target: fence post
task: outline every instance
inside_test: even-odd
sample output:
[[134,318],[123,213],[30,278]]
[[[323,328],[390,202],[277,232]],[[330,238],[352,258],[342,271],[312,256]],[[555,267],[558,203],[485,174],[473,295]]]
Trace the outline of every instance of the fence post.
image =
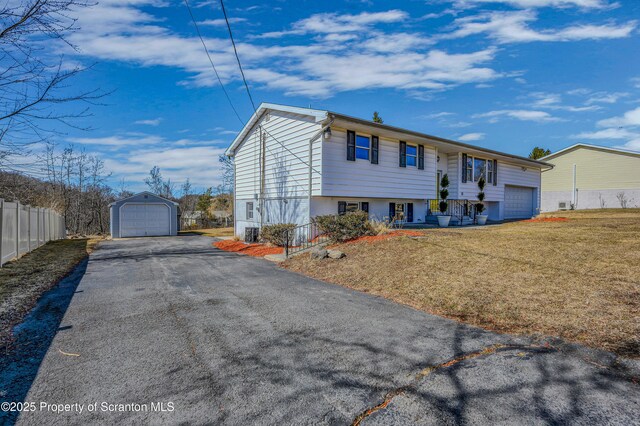
[[19,201],[15,200],[16,206],[16,226],[17,224],[16,231],[16,258],[17,260],[20,256],[20,205]]
[[3,241],[4,237],[3,230],[3,225],[5,212],[4,203],[4,199],[0,199],[0,267],[2,267],[3,261]]
[[27,252],[31,252],[31,206],[25,206],[27,210]]
[[289,256],[289,231],[287,230],[285,230],[285,236],[286,234],[285,241],[285,258],[288,258]]

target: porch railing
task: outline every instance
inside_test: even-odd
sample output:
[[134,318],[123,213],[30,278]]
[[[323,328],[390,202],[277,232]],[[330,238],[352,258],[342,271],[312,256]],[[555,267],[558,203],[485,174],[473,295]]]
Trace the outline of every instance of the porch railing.
[[320,230],[316,223],[309,223],[308,224],[300,225],[288,231],[285,231],[285,257],[289,257],[293,254],[308,249],[312,247],[329,241],[328,236]]
[[441,200],[433,199],[428,199],[427,202],[428,209],[427,210],[427,216],[449,215],[458,219],[461,224],[465,216],[469,217],[473,221],[475,217],[475,204],[469,200],[463,199],[447,199],[447,209],[444,213],[440,213],[439,204]]

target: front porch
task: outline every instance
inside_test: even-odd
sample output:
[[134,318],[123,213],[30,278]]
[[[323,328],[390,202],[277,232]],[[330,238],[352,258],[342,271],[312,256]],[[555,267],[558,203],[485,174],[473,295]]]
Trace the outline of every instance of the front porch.
[[427,202],[426,223],[431,224],[437,224],[437,217],[443,215],[451,216],[450,225],[455,225],[460,226],[471,225],[475,223],[476,210],[475,203],[466,199],[447,199],[447,209],[443,214],[438,207],[441,200],[435,199],[428,199]]

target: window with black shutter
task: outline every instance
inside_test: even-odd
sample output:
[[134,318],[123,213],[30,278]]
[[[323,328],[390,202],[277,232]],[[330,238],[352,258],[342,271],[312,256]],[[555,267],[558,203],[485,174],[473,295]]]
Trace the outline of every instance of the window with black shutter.
[[389,204],[389,219],[390,221],[394,219],[396,211],[396,207],[395,203],[391,202]]
[[419,145],[418,148],[418,169],[423,170],[424,170],[424,147],[423,145]]
[[361,202],[361,206],[360,207],[362,211],[368,213],[369,211],[369,202]]
[[407,210],[406,221],[409,222],[413,222],[413,203],[407,203]]
[[346,212],[346,202],[342,201],[339,201],[338,204],[338,214],[340,215],[344,215]]
[[493,181],[493,185],[496,186],[497,186],[498,176],[498,164],[497,160],[493,160],[493,174],[494,172]]
[[466,174],[467,166],[467,154],[462,154],[462,162],[461,171],[462,183],[466,183],[467,181],[467,172]]
[[399,167],[406,167],[406,147],[407,145],[405,141],[400,141],[399,146]]
[[356,157],[356,153],[355,132],[353,131],[348,130],[347,133],[347,160],[350,161],[355,161]]
[[372,136],[371,139],[371,153],[370,160],[372,164],[378,164],[379,158],[379,137],[377,136]]

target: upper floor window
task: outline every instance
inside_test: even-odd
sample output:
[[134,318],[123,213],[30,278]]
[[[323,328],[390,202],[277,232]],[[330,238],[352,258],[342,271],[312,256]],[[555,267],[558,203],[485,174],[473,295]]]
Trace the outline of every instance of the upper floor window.
[[472,181],[473,175],[473,157],[469,156],[468,155],[466,162],[466,164],[464,164],[464,168],[463,172],[465,177],[465,181],[469,182]]
[[357,135],[356,138],[356,158],[359,159],[370,160],[370,138],[365,136]]
[[495,172],[494,171],[494,162],[492,161],[488,161],[487,164],[487,174],[486,179],[487,183],[492,184],[494,179]]
[[486,165],[487,161],[485,159],[475,158],[474,159],[474,166],[473,181],[479,181],[481,177],[484,177],[486,182]]
[[416,167],[417,165],[417,159],[418,155],[417,150],[418,152],[417,146],[411,145],[407,145],[406,150],[406,162],[407,166],[411,166]]

